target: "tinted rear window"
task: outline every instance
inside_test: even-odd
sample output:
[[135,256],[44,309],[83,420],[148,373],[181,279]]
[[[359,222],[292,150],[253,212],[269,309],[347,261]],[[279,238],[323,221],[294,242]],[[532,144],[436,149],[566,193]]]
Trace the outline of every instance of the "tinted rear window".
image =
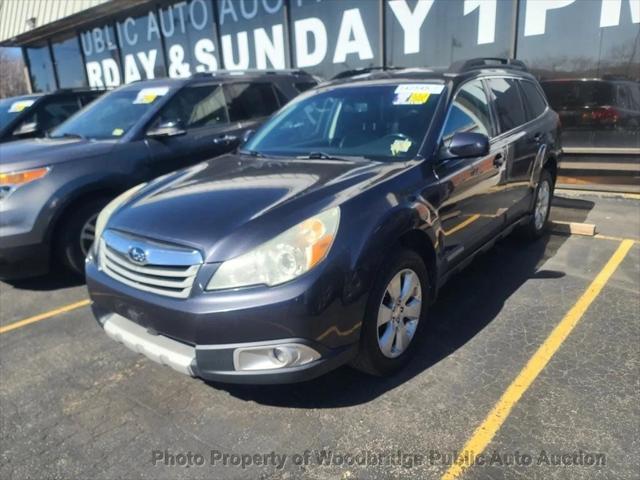
[[526,81],[521,81],[520,84],[522,88],[524,96],[524,100],[527,108],[528,118],[531,119],[535,118],[541,115],[546,108],[546,102],[539,90],[532,82]]
[[600,81],[559,81],[557,82],[543,82],[542,86],[549,101],[552,107],[557,110],[575,108],[609,105],[613,102],[614,96],[613,86],[608,83]]
[[268,83],[234,83],[225,86],[230,118],[231,121],[238,121],[269,116],[279,108],[279,104],[272,85]]
[[494,96],[500,125],[500,131],[503,132],[516,128],[526,122],[524,109],[516,80],[508,78],[494,78],[489,80],[489,85]]

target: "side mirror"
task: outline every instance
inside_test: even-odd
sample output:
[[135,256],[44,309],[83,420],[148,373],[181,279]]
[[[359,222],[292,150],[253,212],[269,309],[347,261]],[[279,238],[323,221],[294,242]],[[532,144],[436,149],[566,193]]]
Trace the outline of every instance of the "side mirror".
[[23,123],[13,132],[13,136],[23,136],[32,135],[38,132],[37,122],[30,122],[28,123]]
[[148,130],[145,136],[152,138],[159,138],[176,136],[185,134],[187,132],[180,126],[179,122],[170,121],[170,122],[161,123],[161,124]]
[[477,157],[489,154],[489,138],[485,135],[477,133],[465,132],[460,132],[454,134],[449,143],[447,150],[451,157],[460,158]]
[[249,141],[249,140],[253,135],[255,132],[255,130],[251,129],[247,130],[246,130],[242,136],[242,144],[244,144]]

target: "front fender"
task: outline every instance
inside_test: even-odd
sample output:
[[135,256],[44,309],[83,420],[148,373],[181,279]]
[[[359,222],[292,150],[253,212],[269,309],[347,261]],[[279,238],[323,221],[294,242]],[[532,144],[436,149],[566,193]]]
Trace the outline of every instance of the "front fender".
[[[424,241],[423,249],[430,249],[435,253],[435,247],[437,243],[438,219],[434,208],[421,199],[409,199],[405,203],[392,206],[374,216],[376,220],[369,225],[365,226],[355,224],[351,226],[353,232],[352,237],[360,240],[350,242],[351,260],[351,272],[352,278],[346,282],[346,288],[357,288],[358,291],[350,291],[346,293],[351,298],[363,292],[368,292],[393,248],[397,248],[404,244],[403,240],[411,235]],[[374,206],[369,205],[369,210]]]

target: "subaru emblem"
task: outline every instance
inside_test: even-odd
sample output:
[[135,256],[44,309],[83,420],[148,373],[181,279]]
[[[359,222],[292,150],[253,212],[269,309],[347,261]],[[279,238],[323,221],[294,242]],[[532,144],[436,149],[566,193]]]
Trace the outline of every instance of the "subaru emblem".
[[146,258],[146,253],[142,248],[138,247],[131,247],[128,252],[129,257],[134,263],[142,265],[146,263],[147,257]]

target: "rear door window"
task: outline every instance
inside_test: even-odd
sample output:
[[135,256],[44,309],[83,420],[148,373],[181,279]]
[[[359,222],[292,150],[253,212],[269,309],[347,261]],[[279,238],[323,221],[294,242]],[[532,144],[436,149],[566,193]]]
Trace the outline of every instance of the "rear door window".
[[314,87],[317,85],[315,82],[308,81],[305,81],[301,82],[295,82],[294,85],[297,91],[301,92],[301,93]]
[[268,116],[279,109],[279,103],[272,85],[269,83],[235,83],[225,85],[225,90],[228,101],[229,115],[231,122],[261,118]]
[[507,78],[493,78],[488,80],[489,85],[494,98],[501,132],[505,132],[513,129],[525,123],[526,119],[520,92],[515,79]]
[[527,117],[529,120],[539,117],[545,110],[547,105],[544,98],[534,83],[527,81],[521,81],[520,83],[523,92],[527,113]]
[[204,127],[211,127],[229,123],[224,92],[220,85],[205,85],[186,87],[177,93],[163,108],[155,125],[160,125],[168,123],[174,123],[187,130]]
[[472,81],[462,86],[459,90],[451,106],[443,132],[443,141],[449,140],[455,133],[462,132],[479,133],[491,137],[492,135],[492,128],[489,104],[483,85],[481,81]]

